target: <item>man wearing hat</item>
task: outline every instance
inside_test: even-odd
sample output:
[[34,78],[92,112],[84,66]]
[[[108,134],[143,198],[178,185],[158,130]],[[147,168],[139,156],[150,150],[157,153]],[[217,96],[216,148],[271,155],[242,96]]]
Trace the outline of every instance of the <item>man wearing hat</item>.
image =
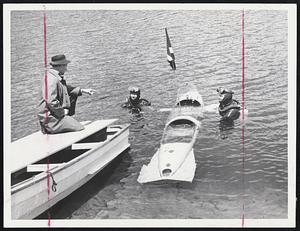
[[65,55],[57,55],[52,57],[50,62],[51,68],[48,70],[47,75],[43,81],[41,94],[38,109],[38,117],[41,127],[43,133],[51,134],[75,131],[83,130],[84,128],[78,121],[71,117],[75,112],[77,97],[82,95],[83,92],[90,95],[94,94],[92,89],[82,89],[79,87],[72,87],[71,85],[67,84],[64,78],[64,74],[67,70],[67,66],[70,61],[66,59]]

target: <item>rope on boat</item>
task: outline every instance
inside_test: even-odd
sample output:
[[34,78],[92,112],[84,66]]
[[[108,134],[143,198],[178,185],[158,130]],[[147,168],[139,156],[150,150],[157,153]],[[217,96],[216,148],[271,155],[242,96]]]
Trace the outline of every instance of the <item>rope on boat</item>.
[[49,171],[49,173],[51,177],[52,181],[52,185],[51,188],[53,192],[56,192],[57,189],[56,188],[57,183],[55,181],[52,173]]

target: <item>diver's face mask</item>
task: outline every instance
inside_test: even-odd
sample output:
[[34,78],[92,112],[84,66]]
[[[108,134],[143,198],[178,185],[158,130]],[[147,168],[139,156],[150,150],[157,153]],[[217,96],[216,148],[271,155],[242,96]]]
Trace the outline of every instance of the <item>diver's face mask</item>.
[[219,94],[218,98],[220,103],[223,101],[225,94]]
[[225,103],[229,102],[232,98],[232,94],[234,94],[234,92],[230,90],[225,89],[225,88],[220,87],[217,89],[218,95],[219,93],[218,99],[219,97],[219,103]]
[[137,99],[138,95],[137,97],[137,94],[133,93],[130,93],[130,98],[133,100]]
[[219,87],[216,91],[218,92],[218,96],[219,102],[220,104],[222,102],[224,98],[224,94],[223,94],[225,91],[225,89],[221,87]]
[[139,99],[140,95],[140,89],[137,87],[129,87],[130,96],[131,100],[134,100]]
[[222,94],[226,92],[226,90],[224,88],[220,87],[216,90],[219,94]]

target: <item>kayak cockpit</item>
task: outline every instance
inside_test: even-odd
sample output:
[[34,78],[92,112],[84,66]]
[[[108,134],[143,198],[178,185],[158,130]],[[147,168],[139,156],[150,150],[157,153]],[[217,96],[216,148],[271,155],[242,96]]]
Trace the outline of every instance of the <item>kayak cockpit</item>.
[[196,100],[190,99],[186,99],[179,101],[177,104],[177,106],[185,106],[200,107],[201,105],[201,103]]
[[170,143],[188,143],[192,142],[193,139],[197,128],[197,125],[192,121],[188,119],[177,119],[168,124],[165,129],[162,139],[161,143],[163,144]]

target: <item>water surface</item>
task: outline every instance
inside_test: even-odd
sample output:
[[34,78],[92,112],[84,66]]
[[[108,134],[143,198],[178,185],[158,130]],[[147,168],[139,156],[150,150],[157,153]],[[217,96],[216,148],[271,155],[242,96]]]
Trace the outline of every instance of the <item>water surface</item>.
[[[235,98],[241,101],[242,88],[241,11],[163,11],[122,11],[47,11],[47,57],[63,53],[71,60],[66,75],[68,83],[81,86],[94,88],[97,92],[91,97],[83,96],[78,101],[76,118],[81,121],[108,118],[118,118],[120,123],[131,123],[129,140],[131,144],[131,149],[115,160],[106,172],[98,175],[93,180],[59,203],[51,211],[51,217],[60,219],[149,218],[199,218],[209,219],[224,218],[237,219],[241,218],[243,203],[245,207],[245,218],[254,219],[277,218],[287,218],[287,104],[288,100],[287,89],[288,80],[287,75],[287,13],[283,11],[245,11],[245,104],[249,112],[245,128],[244,156],[242,152],[242,127],[239,121],[229,125],[221,123],[218,114],[207,114],[202,122],[202,127],[194,148],[197,167],[193,183],[160,183],[140,185],[136,180],[143,164],[148,164],[158,147],[168,114],[156,110],[172,106],[175,102],[177,88],[187,81],[198,86],[206,104],[217,103],[216,89],[221,86],[233,90]],[[43,11],[13,11],[11,19],[11,134],[13,141],[39,130],[36,112],[41,79],[43,75]],[[143,116],[135,116],[120,107],[128,93],[127,88],[134,84],[141,88],[143,97],[151,101],[154,109],[145,108]],[[176,57],[177,70],[173,72],[166,60],[165,26],[167,27]],[[100,101],[100,97],[107,94],[111,96]]]

